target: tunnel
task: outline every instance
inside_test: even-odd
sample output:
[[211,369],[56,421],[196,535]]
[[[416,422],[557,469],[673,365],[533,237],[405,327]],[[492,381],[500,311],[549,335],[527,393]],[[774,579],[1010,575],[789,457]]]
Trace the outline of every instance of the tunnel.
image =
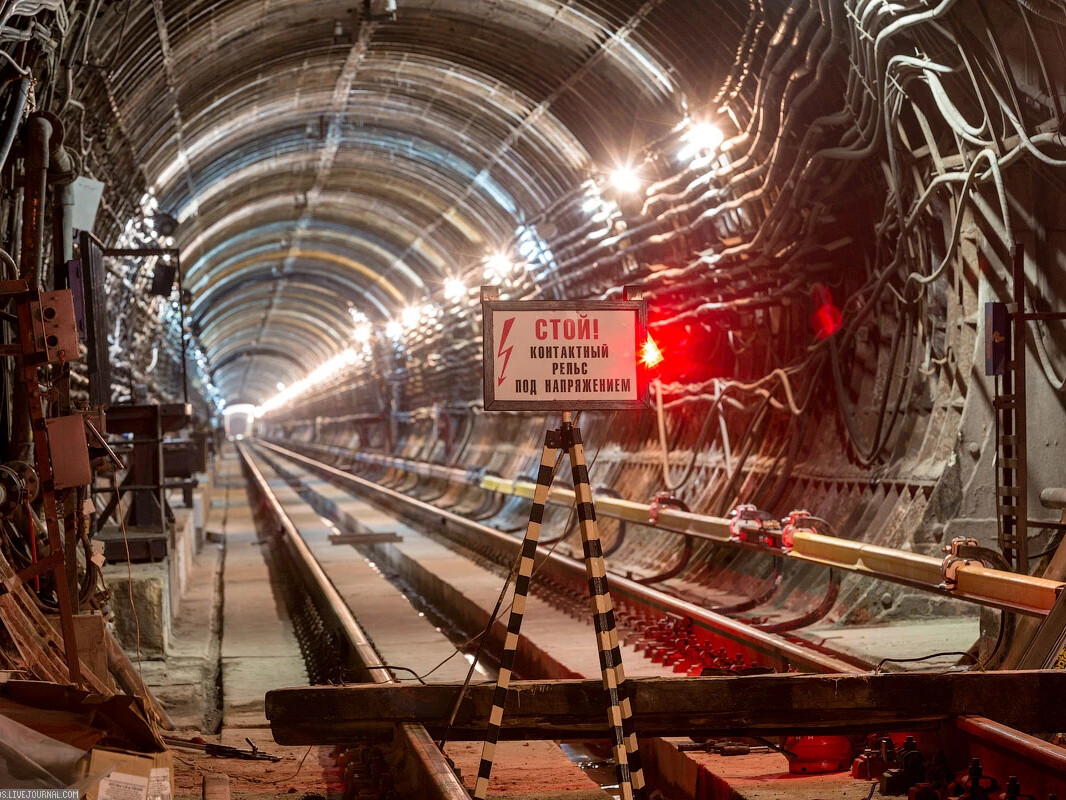
[[1049,0],[1,0],[0,22],[0,797],[159,800],[194,798],[653,800],[1051,800],[1066,791],[1066,432],[1066,2]]

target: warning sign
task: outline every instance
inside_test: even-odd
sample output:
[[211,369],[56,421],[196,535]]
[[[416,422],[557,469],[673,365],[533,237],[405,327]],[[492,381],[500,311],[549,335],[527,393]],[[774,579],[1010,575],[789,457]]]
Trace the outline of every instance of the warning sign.
[[494,300],[494,289],[483,289],[485,373],[485,410],[603,410],[639,408],[646,406],[647,380],[639,355],[646,336],[646,307],[644,301],[532,302],[509,302]]

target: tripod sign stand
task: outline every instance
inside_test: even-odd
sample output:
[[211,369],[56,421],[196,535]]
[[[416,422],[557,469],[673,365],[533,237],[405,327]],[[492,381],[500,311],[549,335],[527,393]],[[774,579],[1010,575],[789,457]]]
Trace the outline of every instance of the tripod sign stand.
[[632,718],[632,707],[627,691],[615,621],[580,430],[574,425],[571,412],[563,412],[561,427],[546,433],[534,497],[523,545],[496,688],[473,797],[482,800],[486,797],[519,638],[545,507],[553,478],[553,468],[560,450],[566,449],[570,460],[576,499],[576,511],[582,538],[586,571],[609,722],[612,729],[612,745],[623,800],[642,797],[645,785]]

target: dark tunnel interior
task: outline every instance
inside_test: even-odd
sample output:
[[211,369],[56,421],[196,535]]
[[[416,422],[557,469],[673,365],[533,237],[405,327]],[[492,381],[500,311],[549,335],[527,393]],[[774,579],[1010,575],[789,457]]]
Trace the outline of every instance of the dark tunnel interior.
[[[21,773],[4,740],[34,761],[33,708],[78,720],[81,779],[91,800],[127,797],[89,779],[101,752],[194,754],[170,763],[166,799],[206,794],[210,747],[253,748],[230,779],[235,797],[268,797],[256,753],[283,748],[303,797],[580,797],[713,798],[908,796],[910,800],[1045,800],[1066,789],[1066,723],[1048,722],[1066,647],[1066,441],[1066,2],[1038,0],[0,0],[0,793]],[[639,401],[610,406],[611,381],[539,382],[544,407],[491,408],[484,388],[539,341],[496,339],[485,298],[517,308],[611,309],[638,297],[648,315],[635,334]],[[617,725],[612,747],[591,744],[572,693],[566,715],[504,724],[497,789],[486,789],[493,758],[442,746],[451,733],[495,725],[511,678],[545,682],[544,709],[564,681],[602,678]],[[422,634],[452,662],[432,680],[466,685],[453,706],[395,724],[387,747],[350,719],[351,740],[333,732],[367,692],[434,690],[419,665],[437,655]],[[907,710],[924,687],[890,702],[858,692],[821,705],[787,682],[798,673],[933,681],[925,717]],[[731,679],[782,691],[777,718],[733,683],[744,723],[722,724],[701,680]],[[552,767],[508,767],[507,737],[527,739],[602,794],[567,794]],[[774,770],[814,780],[805,765],[835,765],[881,783],[774,784]],[[77,693],[138,701],[95,724]],[[590,375],[589,349],[562,349],[553,375]],[[27,782],[12,788],[70,789],[73,760]],[[565,619],[575,624],[588,669],[564,655]],[[417,614],[398,657],[387,650],[409,613]],[[584,383],[586,403],[547,396]],[[538,635],[533,607],[556,614]],[[299,694],[338,684],[353,695]],[[692,679],[674,691],[641,681]],[[743,777],[731,764],[771,761]],[[851,709],[847,726],[825,709]],[[475,697],[487,680],[505,691]]]

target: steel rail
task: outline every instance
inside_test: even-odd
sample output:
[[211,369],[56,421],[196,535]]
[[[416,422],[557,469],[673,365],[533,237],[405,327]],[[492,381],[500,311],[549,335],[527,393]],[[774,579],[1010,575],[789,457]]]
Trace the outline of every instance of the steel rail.
[[[955,587],[944,585],[943,560],[931,556],[803,531],[796,531],[792,550],[781,550],[751,542],[738,542],[730,539],[728,519],[662,507],[653,511],[650,504],[597,494],[595,500],[598,514],[662,531],[710,541],[716,544],[754,550],[802,562],[831,567],[921,589],[964,601],[1038,617],[1047,616],[1066,583],[972,564],[957,567]],[[521,478],[512,480],[484,474],[479,470],[467,470],[401,458],[364,453],[356,453],[314,445],[301,446],[371,465],[464,485],[507,496],[532,499],[535,483]],[[568,507],[574,504],[574,491],[555,486],[548,497],[552,504]]]
[[[312,583],[315,590],[320,592],[340,626],[353,654],[358,658],[373,683],[381,684],[395,682],[386,669],[374,666],[382,663],[381,657],[374,649],[349,608],[321,567],[267,483],[265,478],[242,444],[238,442],[236,447],[252,479],[252,484],[257,493],[265,499],[284,536],[284,540]],[[416,724],[404,724],[397,727],[403,747],[415,768],[415,778],[423,792],[420,796],[435,800],[468,800],[468,793],[424,727]]]
[[[765,633],[630,580],[611,575],[612,592],[633,597],[669,613],[686,615],[698,624],[716,628],[718,633],[745,643],[754,643],[758,649],[795,659],[792,666],[814,672],[862,673],[868,668],[845,662],[777,636]],[[518,540],[492,528],[402,494],[280,446],[261,440],[255,440],[256,445],[272,451],[326,477],[418,513],[425,520],[435,522],[439,529],[468,531],[504,547],[508,556],[513,556],[521,544]],[[1018,756],[1037,773],[1059,775],[1066,758],[1060,748],[1035,737],[1020,732],[983,717],[969,716],[952,721],[949,726],[966,741],[968,748],[981,747],[983,755]],[[580,562],[555,554],[550,554],[551,561],[584,577]],[[452,470],[431,464],[437,472],[437,478]]]
[[[813,672],[847,672],[856,670],[854,665],[818,651],[814,647],[762,631],[637,582],[612,573],[610,577],[611,594],[630,599],[665,613],[686,617],[696,625],[760,653],[783,669],[790,667]],[[269,442],[255,439],[255,445],[279,455],[366,495],[371,495],[402,508],[408,515],[446,532],[466,536],[469,543],[488,543],[503,553],[510,563],[521,547],[521,540],[447,510],[429,504]],[[583,584],[586,578],[583,562],[557,553],[549,553],[541,546],[537,555],[546,559],[545,563],[567,577],[579,579]]]

